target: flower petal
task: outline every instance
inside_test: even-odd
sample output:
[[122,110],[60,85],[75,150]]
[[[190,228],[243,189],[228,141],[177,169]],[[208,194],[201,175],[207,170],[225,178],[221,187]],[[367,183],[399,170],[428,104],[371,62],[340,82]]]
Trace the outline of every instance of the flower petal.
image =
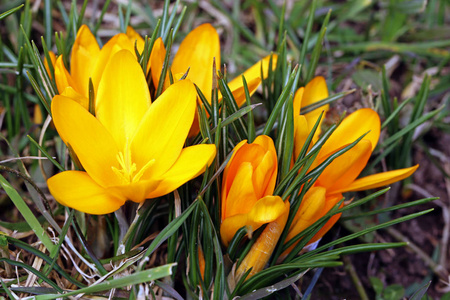
[[150,172],[153,179],[162,175],[173,165],[180,155],[182,149],[189,130],[193,122],[196,105],[196,90],[193,84],[188,80],[182,80],[170,86],[150,107],[144,116],[131,143],[131,151],[133,156],[133,160],[137,165],[139,169],[153,159],[156,161],[143,178],[146,178]]
[[[230,88],[234,98],[238,106],[239,107],[243,105],[246,101],[245,90],[243,83],[242,78],[236,78],[234,81],[237,79],[240,79],[241,85],[239,86],[233,87],[233,89]],[[250,80],[246,78],[248,90],[249,90],[249,94],[250,96],[256,91],[259,86],[261,82],[261,78],[254,78]],[[221,101],[222,97],[221,93],[220,95],[219,93],[219,101]]]
[[215,157],[216,152],[216,148],[214,144],[203,144],[199,145],[191,146],[183,149],[178,159],[166,173],[162,175],[162,180],[155,190],[151,191],[147,196],[149,198],[153,198],[168,194],[183,184],[201,174],[205,171],[207,166],[210,166]]
[[112,57],[116,53],[121,50],[125,49],[129,51],[135,56],[134,45],[126,34],[120,33],[111,38],[102,48],[100,52],[92,74],[92,80],[95,92],[97,93],[98,86],[102,76],[105,68]]
[[326,189],[322,187],[312,187],[305,195],[303,198],[299,208],[294,218],[288,234],[285,241],[288,241],[316,222],[327,213],[324,209],[326,203],[325,199]]
[[[308,243],[308,245],[309,245],[317,241],[323,237],[334,225],[339,219],[342,214],[343,213],[339,213],[334,215],[325,223],[325,224],[313,237]],[[343,198],[342,194],[337,194],[331,195],[327,195],[326,198],[326,204],[325,204],[323,216],[327,214],[334,206],[336,206],[339,201]],[[340,208],[342,208],[344,204],[343,202],[340,206]]]
[[301,115],[295,115],[294,118],[294,159],[296,160],[300,154],[301,151],[305,143],[310,132],[307,121],[305,116]]
[[240,214],[245,214],[249,213],[253,206],[254,206],[258,199],[255,194],[254,188],[251,183],[253,174],[253,165],[249,162],[246,162],[239,164],[235,174],[230,179],[228,191],[226,198],[222,198],[222,221],[232,216]]
[[89,110],[89,99],[79,94],[75,89],[70,86],[67,86],[61,94],[61,96],[64,96],[73,100],[78,103],[87,110]]
[[53,98],[51,107],[53,120],[56,128],[62,139],[73,148],[84,168],[92,179],[100,185],[104,187],[119,185],[120,182],[114,173],[112,167],[120,169],[117,157],[118,149],[114,140],[107,130],[101,124],[96,118],[80,105],[71,99],[63,96],[58,95]]
[[232,80],[228,85],[239,107],[245,103],[245,95],[243,85],[242,76],[244,76],[247,82],[248,87],[250,96],[254,93],[262,81],[261,76],[261,69],[263,74],[263,79],[267,78],[269,69],[269,63],[272,56],[272,68],[275,69],[277,61],[277,54],[273,54],[267,56],[258,62],[248,69],[243,73]]
[[55,75],[55,79],[56,83],[59,93],[61,93],[69,86],[75,89],[75,90],[79,90],[77,84],[67,70],[64,65],[63,61],[63,57],[61,54],[56,60],[56,62],[54,66]]
[[[328,90],[325,79],[321,76],[317,76],[310,81],[305,87],[305,90],[302,99],[301,107],[304,107],[325,99],[329,96]],[[307,118],[315,122],[322,111],[328,111],[329,105],[327,104],[313,111],[306,114]]]
[[340,193],[352,191],[357,191],[366,190],[388,185],[395,182],[402,180],[410,176],[415,172],[419,165],[416,165],[412,167],[394,170],[371,175],[358,179],[354,181],[349,185],[340,189],[333,191],[333,193]]
[[[150,62],[148,66],[149,66],[151,70],[152,80],[155,87],[156,89],[158,86],[163,66],[166,53],[166,49],[165,48],[161,37],[155,41],[155,42],[152,49],[150,57]],[[170,84],[169,78],[170,77],[166,76],[164,87],[167,88]]]
[[239,266],[236,272],[236,280],[238,281],[242,275],[244,273],[251,268],[252,269],[248,275],[248,278],[263,270],[272,254],[284,229],[289,213],[289,208],[290,204],[288,200],[284,203],[285,208],[284,212],[275,220],[269,223],[253,245]]
[[217,69],[219,67],[221,62],[220,57],[220,46],[218,33],[211,24],[202,24],[190,32],[181,43],[172,63],[172,74],[182,73],[184,74],[189,69],[188,78],[198,86],[209,102],[211,101],[212,81],[212,69],[214,58]]
[[330,153],[343,146],[353,142],[365,133],[370,132],[363,138],[371,142],[371,152],[374,149],[378,141],[380,133],[380,119],[377,113],[373,110],[368,108],[360,109],[349,115],[342,121],[323,146],[318,157],[319,158],[330,155]]
[[223,220],[220,229],[220,231],[223,243],[226,245],[230,242],[237,230],[244,226],[248,226],[250,230],[254,231],[264,224],[274,221],[284,214],[289,210],[289,204],[284,202],[279,196],[267,196],[258,200],[248,213],[243,213],[229,217]]
[[77,210],[91,214],[105,214],[113,212],[120,208],[125,202],[127,200],[119,195],[112,193],[109,189],[99,186],[86,172],[78,171],[65,171],[50,178],[47,182],[50,192],[59,203]]
[[300,87],[295,93],[293,101],[293,108],[294,116],[300,115],[303,96],[305,89],[304,87]]
[[161,181],[160,179],[153,178],[146,180],[141,180],[127,184],[116,186],[110,188],[114,193],[122,195],[125,199],[130,200],[137,203],[140,203],[147,199],[152,197],[148,196],[151,192],[157,188]]
[[131,141],[143,117],[150,106],[151,102],[150,96],[145,76],[139,64],[133,54],[126,50],[121,50],[114,55],[105,70],[98,88],[98,94],[96,98],[96,117],[112,135],[120,149],[124,148],[126,143]]
[[73,79],[77,84],[79,89],[79,93],[85,97],[89,98],[89,78],[92,76],[95,65],[100,52],[100,49],[94,36],[86,25],[82,25],[78,31],[72,50],[71,59],[71,75]]
[[130,26],[127,26],[126,34],[130,41],[132,42],[133,46],[136,44],[137,49],[141,55],[144,49],[145,43],[145,42],[143,38]]
[[[54,68],[56,61],[56,56],[54,52],[53,51],[49,51],[48,53],[51,63],[51,64]],[[45,57],[44,60],[44,66],[48,75],[49,75],[50,79],[52,79],[52,74],[50,72],[49,64],[47,60],[47,57]]]
[[317,180],[316,185],[321,186],[327,189],[329,193],[333,192],[338,189],[345,188],[357,178],[366,165],[371,155],[371,145],[370,141],[363,139],[352,148],[340,156],[333,160],[331,164],[327,166]]

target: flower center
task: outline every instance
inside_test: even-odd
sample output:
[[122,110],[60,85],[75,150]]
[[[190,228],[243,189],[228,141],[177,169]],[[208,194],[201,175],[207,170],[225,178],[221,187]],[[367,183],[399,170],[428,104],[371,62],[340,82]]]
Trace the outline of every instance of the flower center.
[[120,166],[120,169],[113,166],[112,169],[115,174],[120,178],[123,184],[129,184],[138,182],[143,175],[147,169],[153,165],[156,159],[149,160],[140,170],[137,170],[137,166],[135,162],[132,161],[131,152],[129,145],[129,143],[126,143],[124,151],[120,151],[116,156]]

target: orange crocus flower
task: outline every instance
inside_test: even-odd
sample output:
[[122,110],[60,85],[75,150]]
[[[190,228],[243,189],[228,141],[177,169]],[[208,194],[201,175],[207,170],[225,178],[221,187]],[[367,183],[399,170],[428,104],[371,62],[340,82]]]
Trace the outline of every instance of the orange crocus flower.
[[[287,241],[291,239],[323,216],[343,198],[343,193],[353,191],[360,191],[388,185],[408,177],[417,169],[418,165],[412,167],[371,175],[361,178],[357,178],[365,167],[378,141],[380,134],[380,118],[374,110],[367,108],[356,111],[345,118],[324,144],[311,168],[315,168],[332,154],[352,143],[363,134],[367,133],[362,140],[352,148],[334,160],[323,172],[319,177],[312,188],[306,193],[296,214],[287,237]],[[339,219],[340,214],[335,214],[310,241],[310,244],[320,239]],[[301,144],[296,146],[302,148]]]

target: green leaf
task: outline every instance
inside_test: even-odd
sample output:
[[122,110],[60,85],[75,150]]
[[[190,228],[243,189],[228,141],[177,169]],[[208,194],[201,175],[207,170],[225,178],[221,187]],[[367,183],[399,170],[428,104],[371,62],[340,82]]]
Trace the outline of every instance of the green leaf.
[[19,6],[9,10],[1,14],[0,15],[0,20],[1,20],[6,17],[12,14],[21,9],[24,5],[25,4],[23,4]]
[[137,272],[133,274],[103,282],[91,286],[66,293],[62,294],[44,295],[39,295],[35,296],[35,300],[45,300],[61,298],[63,296],[65,297],[78,295],[83,294],[90,294],[105,291],[109,291],[116,288],[122,288],[128,286],[142,283],[146,282],[150,282],[164,277],[172,275],[172,268],[177,265],[175,263],[169,264],[143,271]]
[[38,238],[49,251],[51,255],[54,255],[56,249],[56,245],[52,242],[50,238],[44,230],[38,220],[31,211],[30,209],[20,195],[2,175],[0,175],[0,184],[5,191],[7,193],[11,200],[33,230]]

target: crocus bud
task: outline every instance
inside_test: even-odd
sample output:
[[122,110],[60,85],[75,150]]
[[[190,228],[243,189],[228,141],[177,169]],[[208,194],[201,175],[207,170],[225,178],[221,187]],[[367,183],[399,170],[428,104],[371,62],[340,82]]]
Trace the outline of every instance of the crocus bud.
[[256,230],[262,225],[276,220],[285,210],[285,205],[280,197],[272,196],[276,182],[277,170],[277,156],[273,141],[269,136],[258,136],[253,143],[249,144],[244,140],[235,147],[234,152],[224,171],[222,188],[221,221],[222,221],[220,230],[222,241],[227,246],[237,231],[245,225],[250,232]]

